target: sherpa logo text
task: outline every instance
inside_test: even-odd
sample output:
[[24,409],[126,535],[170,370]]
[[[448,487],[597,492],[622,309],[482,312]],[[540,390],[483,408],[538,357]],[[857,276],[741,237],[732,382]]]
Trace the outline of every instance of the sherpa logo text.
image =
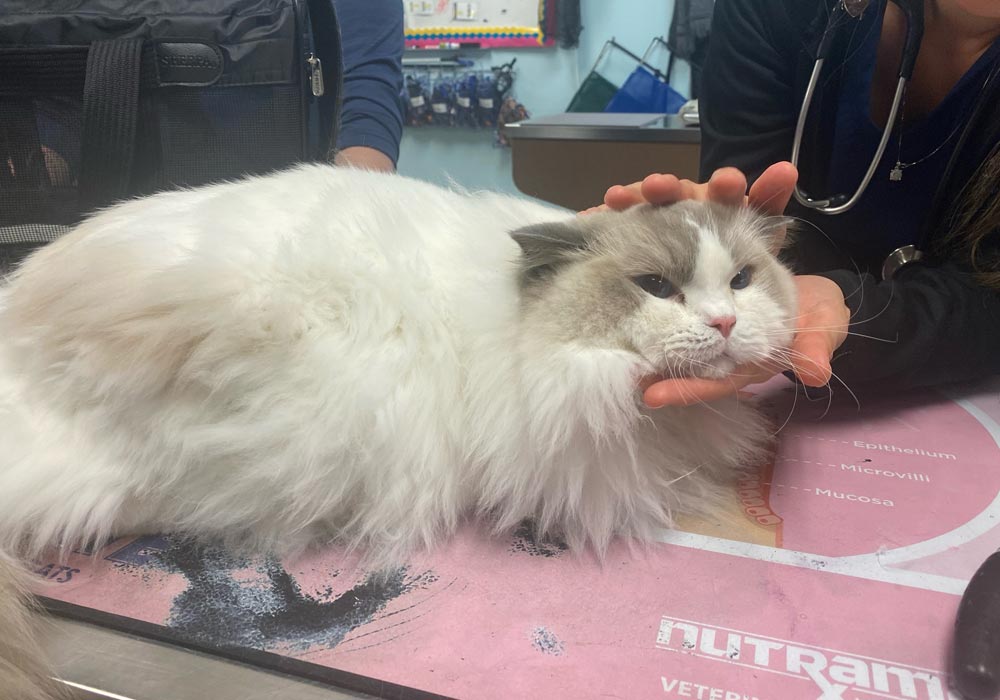
[[819,700],[846,700],[859,695],[871,697],[910,700],[944,700],[951,697],[946,691],[939,672],[834,650],[798,644],[792,641],[684,620],[662,617],[657,638],[657,648],[684,653],[707,659],[756,669],[814,683],[820,690]]

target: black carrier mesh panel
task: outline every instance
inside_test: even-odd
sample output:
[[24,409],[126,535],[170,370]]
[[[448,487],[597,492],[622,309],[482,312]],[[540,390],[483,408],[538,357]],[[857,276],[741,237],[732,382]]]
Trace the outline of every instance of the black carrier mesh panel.
[[81,126],[81,100],[79,96],[51,96],[40,98],[3,99],[0,103],[0,151],[6,162],[0,165],[0,226],[31,223],[44,224],[72,224],[79,218],[78,182],[80,162]]
[[[244,174],[268,172],[304,159],[302,131],[304,127],[299,92],[294,86],[253,86],[237,88],[176,88],[141,97],[140,121],[129,194],[143,194],[178,185],[199,185]],[[73,224],[82,216],[78,190],[81,166],[81,96],[50,97],[7,99],[0,101],[0,152],[5,155],[4,167],[0,167],[0,227],[26,223]]]
[[[335,135],[340,85],[340,40],[331,0],[150,0],[138,4],[124,0],[85,0],[70,11],[54,0],[5,0],[0,16],[0,268],[27,249],[51,240],[92,210],[124,198],[181,186],[198,185],[251,173],[263,173],[299,162],[327,158]],[[321,70],[325,92],[315,96],[310,78],[313,71]]]
[[304,127],[299,90],[293,86],[253,86],[236,88],[178,88],[160,91],[153,108],[159,131],[160,167],[155,186],[159,187],[173,182],[202,183],[246,172],[262,172],[281,167],[304,157],[302,131]]

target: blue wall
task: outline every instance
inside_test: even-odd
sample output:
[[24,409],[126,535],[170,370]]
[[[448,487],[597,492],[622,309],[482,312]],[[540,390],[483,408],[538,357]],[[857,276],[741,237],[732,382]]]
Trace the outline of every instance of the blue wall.
[[[606,40],[612,37],[620,44],[634,53],[641,55],[649,45],[654,35],[666,38],[673,11],[674,0],[581,0],[581,8],[585,27],[577,53],[578,70],[581,78],[588,73]],[[601,65],[603,75],[619,85],[635,67],[635,63],[619,52],[613,52]],[[689,71],[687,64],[678,60],[671,81],[672,85],[686,95],[688,91]],[[650,54],[650,64],[665,70],[669,53],[664,47],[658,46]]]
[[[514,94],[535,117],[564,111],[583,77],[587,74],[606,40],[612,37],[634,53],[641,54],[655,35],[666,36],[673,9],[673,0],[581,0],[583,31],[578,49],[534,49],[485,51],[469,57],[477,59],[477,66],[487,68],[517,58]],[[421,127],[404,129],[399,166],[401,174],[444,184],[451,178],[469,189],[489,189],[513,193],[517,192],[512,180],[509,149],[495,146],[493,132],[446,128]],[[619,54],[602,63],[602,75],[619,84],[634,67],[633,63]],[[688,70],[686,64],[678,62],[672,82],[675,88],[686,94],[688,89]],[[661,48],[651,55],[650,62],[660,67],[666,66],[668,54]]]

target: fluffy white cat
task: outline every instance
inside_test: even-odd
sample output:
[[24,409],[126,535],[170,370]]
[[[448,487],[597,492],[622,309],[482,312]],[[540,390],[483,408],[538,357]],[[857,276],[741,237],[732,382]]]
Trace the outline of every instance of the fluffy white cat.
[[736,465],[754,464],[768,440],[768,425],[751,406],[733,399],[689,408],[646,410],[636,389],[641,378],[661,373],[722,377],[738,364],[773,356],[791,341],[795,303],[792,278],[773,256],[780,223],[749,211],[695,203],[584,216],[501,195],[459,193],[395,175],[307,166],[272,175],[125,202],[98,214],[26,260],[0,292],[0,549],[28,558],[48,546],[103,542],[116,535],[164,530],[282,551],[337,539],[386,562],[442,540],[467,515],[478,515],[500,530],[532,517],[541,532],[558,532],[573,546],[602,550],[615,535],[649,538],[678,512],[698,509]]
[[657,372],[721,376],[740,363],[772,355],[791,340],[794,294],[791,278],[769,251],[775,224],[748,211],[692,204],[583,216],[496,194],[466,195],[398,176],[309,165],[275,175],[130,201],[105,211],[28,259],[0,294],[0,547],[31,554],[49,545],[104,541],[112,535],[163,530],[286,549],[333,537],[392,558],[439,540],[467,513],[485,513],[499,529],[533,517],[542,532],[557,530],[573,545],[603,548],[614,534],[645,537],[670,524],[672,511],[695,507],[720,473],[757,458],[768,431],[753,409],[729,400],[707,407],[646,411],[636,396],[639,379]]

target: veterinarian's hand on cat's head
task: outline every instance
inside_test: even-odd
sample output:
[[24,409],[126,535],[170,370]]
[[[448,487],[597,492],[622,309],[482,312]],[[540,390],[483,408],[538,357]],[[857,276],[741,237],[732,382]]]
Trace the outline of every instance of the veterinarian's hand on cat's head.
[[[693,379],[662,380],[650,377],[643,385],[645,403],[654,408],[670,405],[685,405],[714,400],[737,393],[747,386],[760,383],[785,370],[792,369],[800,380],[808,386],[823,386],[831,380],[831,357],[846,337],[850,314],[839,286],[827,278],[809,275],[795,276],[799,305],[796,332],[788,362],[738,367],[728,378],[723,380]],[[769,167],[747,192],[747,178],[738,170],[730,167],[717,170],[707,183],[696,183],[667,174],[653,174],[638,183],[610,188],[605,196],[605,204],[594,209],[611,208],[619,211],[644,202],[664,205],[687,199],[706,200],[732,205],[747,204],[769,215],[781,215],[792,196],[798,173],[792,163],[780,162]]]
[[780,162],[768,167],[747,193],[747,177],[736,168],[723,168],[716,171],[707,183],[697,183],[668,174],[651,174],[642,181],[625,186],[615,185],[606,192],[604,204],[586,211],[589,212],[606,208],[622,210],[644,202],[660,205],[671,204],[678,201],[691,199],[712,201],[730,205],[749,204],[768,215],[779,215],[783,213],[792,195],[798,176],[797,170],[790,162]]

